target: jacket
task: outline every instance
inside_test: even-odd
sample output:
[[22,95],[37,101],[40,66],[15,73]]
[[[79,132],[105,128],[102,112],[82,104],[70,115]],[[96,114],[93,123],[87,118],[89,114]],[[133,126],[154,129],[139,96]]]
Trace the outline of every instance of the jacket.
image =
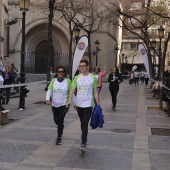
[[[99,73],[98,86],[98,87],[102,87],[102,77],[106,76],[106,70],[104,70],[104,71]],[[94,74],[94,72],[91,73]]]
[[[108,79],[109,84],[110,82],[109,87],[109,88],[112,92],[112,90],[118,90],[119,89],[119,85],[121,81],[122,83],[122,78],[120,74],[116,74],[110,73]],[[120,82],[118,82],[119,79]],[[115,81],[112,81],[113,80]]]
[[104,117],[102,113],[102,107],[101,109],[100,105],[95,105],[94,109],[93,110],[91,119],[90,126],[93,128],[91,129],[96,129],[98,127],[102,128],[104,123]]

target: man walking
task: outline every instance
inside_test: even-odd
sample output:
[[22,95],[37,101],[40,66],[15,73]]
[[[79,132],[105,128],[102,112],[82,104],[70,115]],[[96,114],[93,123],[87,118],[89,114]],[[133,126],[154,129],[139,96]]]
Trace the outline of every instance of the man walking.
[[94,97],[98,106],[99,104],[98,92],[97,89],[98,85],[96,77],[90,73],[89,72],[89,63],[88,61],[84,59],[85,60],[81,60],[79,65],[79,69],[81,73],[75,77],[72,83],[72,88],[70,93],[69,100],[66,106],[69,107],[71,103],[72,98],[76,88],[77,88],[77,92],[75,105],[80,119],[82,135],[81,136],[82,141],[80,147],[80,154],[85,154],[86,152],[86,146],[88,131],[88,124],[92,114],[92,108],[94,104]]

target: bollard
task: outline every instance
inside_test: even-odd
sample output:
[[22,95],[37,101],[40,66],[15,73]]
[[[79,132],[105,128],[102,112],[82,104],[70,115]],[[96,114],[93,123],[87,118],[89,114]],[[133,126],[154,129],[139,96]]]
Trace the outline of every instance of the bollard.
[[9,110],[7,109],[3,110],[1,110],[0,113],[0,125],[6,125],[8,122],[8,116]]

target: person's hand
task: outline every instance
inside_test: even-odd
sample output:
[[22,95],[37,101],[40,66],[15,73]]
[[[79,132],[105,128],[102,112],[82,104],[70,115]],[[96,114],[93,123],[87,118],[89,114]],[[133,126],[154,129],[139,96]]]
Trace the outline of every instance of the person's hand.
[[106,70],[107,66],[106,68],[106,64],[104,67],[104,70]]
[[69,108],[71,104],[71,102],[69,100],[67,104],[66,103],[66,108]]
[[51,105],[51,101],[50,100],[46,100],[46,105]]

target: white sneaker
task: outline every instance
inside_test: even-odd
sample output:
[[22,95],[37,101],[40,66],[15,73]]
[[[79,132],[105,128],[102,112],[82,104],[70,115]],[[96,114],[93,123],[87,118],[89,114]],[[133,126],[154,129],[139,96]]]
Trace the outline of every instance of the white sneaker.
[[86,148],[83,146],[81,146],[80,149],[80,153],[81,155],[85,155],[86,151]]

